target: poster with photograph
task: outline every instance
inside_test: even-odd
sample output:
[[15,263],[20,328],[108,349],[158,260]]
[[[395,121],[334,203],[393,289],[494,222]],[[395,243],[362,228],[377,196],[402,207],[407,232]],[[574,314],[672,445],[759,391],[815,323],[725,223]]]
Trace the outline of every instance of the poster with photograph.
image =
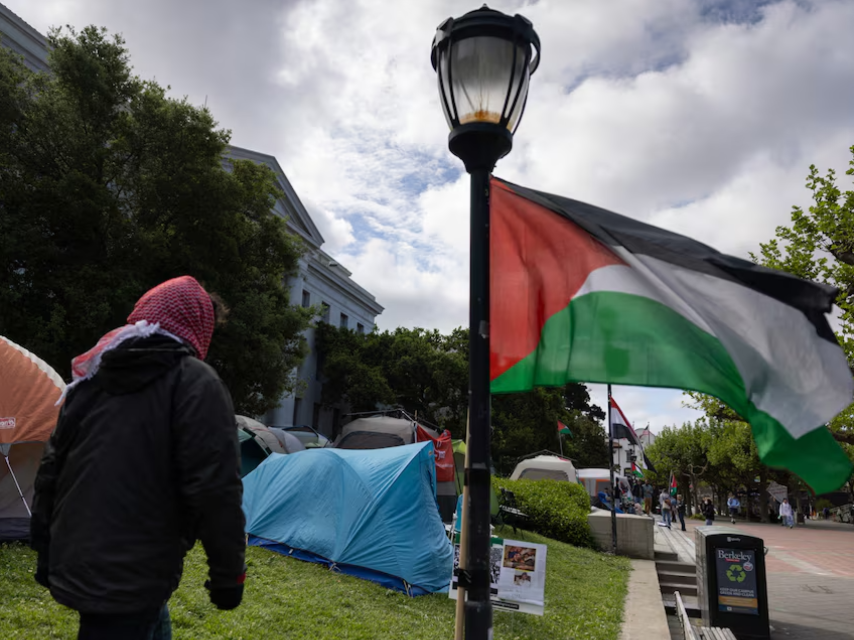
[[545,572],[547,547],[543,545],[518,541],[504,540],[504,552],[498,584],[498,597],[504,600],[512,601],[538,610],[531,613],[543,614],[544,606]]
[[[514,611],[540,615],[544,615],[544,596],[546,557],[547,546],[538,544],[493,538],[490,559],[491,595],[493,606],[496,610]],[[452,600],[457,598],[457,590],[459,555],[459,541],[455,545],[454,569],[448,595]]]

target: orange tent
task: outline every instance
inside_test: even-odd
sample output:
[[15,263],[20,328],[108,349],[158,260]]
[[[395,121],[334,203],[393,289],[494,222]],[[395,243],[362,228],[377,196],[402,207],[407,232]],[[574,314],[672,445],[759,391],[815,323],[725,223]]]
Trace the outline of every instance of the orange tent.
[[59,409],[56,405],[65,387],[63,380],[49,365],[31,353],[0,335],[0,452],[5,460],[0,465],[0,540],[22,539],[29,537],[29,522],[34,482],[45,444],[56,425]]

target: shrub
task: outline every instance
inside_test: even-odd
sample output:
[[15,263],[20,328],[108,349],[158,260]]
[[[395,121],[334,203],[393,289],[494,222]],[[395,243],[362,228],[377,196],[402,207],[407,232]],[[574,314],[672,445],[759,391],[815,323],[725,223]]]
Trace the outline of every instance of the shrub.
[[515,493],[517,507],[529,517],[524,527],[544,536],[580,547],[596,548],[587,519],[590,509],[590,499],[585,489],[581,484],[548,480],[512,480],[493,477],[493,485],[499,494],[501,487]]

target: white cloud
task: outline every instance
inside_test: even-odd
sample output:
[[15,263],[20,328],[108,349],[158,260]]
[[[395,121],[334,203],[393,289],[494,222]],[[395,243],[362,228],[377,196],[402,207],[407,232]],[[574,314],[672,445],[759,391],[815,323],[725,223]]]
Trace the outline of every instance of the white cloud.
[[[744,257],[788,220],[791,205],[809,203],[803,180],[810,163],[844,170],[854,135],[849,106],[854,103],[854,3],[849,0],[784,0],[767,4],[722,0],[617,0],[607,3],[549,0],[509,2],[490,3],[503,12],[521,12],[532,20],[543,42],[543,63],[532,80],[530,101],[510,156],[501,162],[497,174],[515,182],[594,203],[700,239],[715,247]],[[453,0],[394,2],[390,0],[259,0],[241,5],[224,0],[189,0],[176,4],[158,0],[142,5],[132,0],[5,0],[6,4],[43,32],[49,24],[94,22],[125,33],[138,73],[156,77],[199,104],[205,99],[239,145],[275,154],[327,240],[327,247],[386,308],[379,326],[429,326],[447,330],[467,321],[468,186],[457,159],[450,155],[428,51],[434,30],[441,21],[466,9]],[[694,415],[671,403],[678,393],[662,391],[621,392],[621,403],[634,421],[649,420],[652,427],[689,420]],[[751,22],[731,19],[749,13]]]

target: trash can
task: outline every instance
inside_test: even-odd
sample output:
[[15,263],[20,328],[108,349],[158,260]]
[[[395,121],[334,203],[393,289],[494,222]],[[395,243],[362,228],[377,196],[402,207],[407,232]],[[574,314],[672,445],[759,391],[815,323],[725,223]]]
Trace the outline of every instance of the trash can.
[[765,547],[762,539],[747,535],[735,528],[715,526],[697,527],[695,535],[698,602],[704,626],[729,628],[739,640],[769,640],[770,634],[765,562]]

